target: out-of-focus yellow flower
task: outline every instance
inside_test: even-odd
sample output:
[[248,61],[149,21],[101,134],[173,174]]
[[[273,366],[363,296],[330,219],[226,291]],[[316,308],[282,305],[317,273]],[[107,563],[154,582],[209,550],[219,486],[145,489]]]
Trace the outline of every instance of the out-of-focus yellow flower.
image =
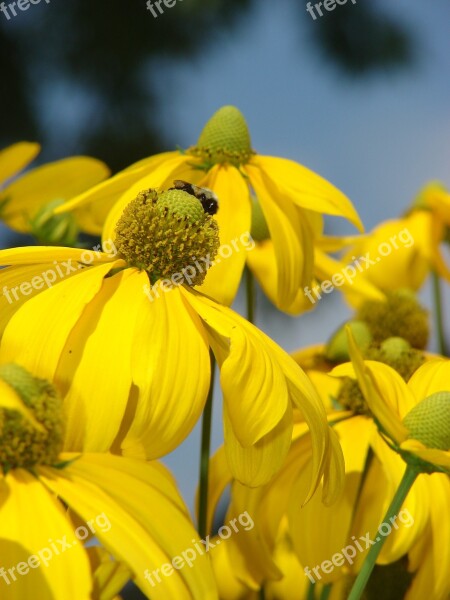
[[[150,597],[171,600],[175,598],[216,600],[217,594],[208,558],[199,554],[193,567],[175,571],[155,587],[145,575],[158,569],[192,544],[192,539],[196,534],[188,513],[171,476],[162,465],[108,454],[61,452],[64,433],[63,407],[54,387],[44,380],[35,378],[16,364],[2,364],[0,368],[0,382],[5,395],[0,395],[0,420],[2,441],[0,448],[0,580],[1,598],[7,600],[38,598],[42,600],[87,600],[93,597],[104,598],[107,590],[106,577],[127,569],[141,590]],[[126,567],[109,567],[105,564],[100,574],[98,563],[82,542],[95,536],[105,550]],[[22,416],[21,404],[32,413],[37,425]],[[174,527],[175,536],[167,535],[167,523]],[[96,573],[95,589],[92,582],[91,564]],[[13,399],[19,409],[12,407]]]
[[[225,106],[215,113],[203,130],[196,145],[181,152],[167,152],[138,162],[109,180],[82,194],[66,206],[59,208],[58,212],[90,206],[90,217],[83,221],[85,230],[111,238],[124,207],[140,190],[151,187],[167,187],[175,180],[184,180],[213,190],[221,202],[216,216],[220,229],[221,245],[232,244],[251,231],[257,247],[248,252],[241,248],[209,273],[201,289],[205,293],[229,306],[236,294],[246,262],[273,303],[282,310],[293,313],[310,308],[312,303],[304,297],[303,287],[312,284],[313,276],[330,275],[340,270],[339,262],[334,267],[321,248],[324,214],[345,217],[362,231],[362,224],[353,206],[344,194],[318,175],[293,161],[256,154],[252,149],[250,135],[244,117],[234,106]],[[377,293],[367,283],[363,291],[372,295]]]
[[[420,191],[411,208],[403,217],[386,221],[377,226],[374,230],[356,240],[342,258],[342,262],[356,264],[354,282],[359,283],[363,280],[386,292],[404,288],[418,290],[423,284],[430,271],[434,270],[443,277],[450,281],[450,269],[447,265],[440,246],[447,241],[450,224],[450,195],[440,183],[430,183]],[[342,290],[351,304],[357,307],[364,299],[356,288],[346,287]]]
[[34,143],[20,142],[0,152],[0,219],[13,229],[22,233],[32,233],[41,243],[74,245],[79,231],[79,219],[84,211],[74,211],[73,214],[53,215],[53,210],[64,203],[107,178],[111,171],[104,163],[94,158],[80,156],[67,158],[35,168],[15,181],[2,188],[1,184],[15,175],[29,164],[39,152],[40,146]]
[[217,227],[198,201],[186,192],[173,190],[158,195],[153,191],[140,194],[125,212],[119,228],[117,255],[66,248],[20,248],[0,252],[0,264],[11,265],[0,271],[2,343],[0,361],[16,360],[40,376],[56,381],[64,392],[66,409],[70,417],[66,438],[69,449],[91,451],[120,451],[129,456],[156,458],[168,453],[182,442],[197,422],[204,407],[210,383],[210,347],[219,363],[224,401],[224,424],[227,456],[235,478],[249,485],[260,485],[268,481],[280,467],[289,449],[293,424],[292,407],[298,407],[313,432],[314,449],[313,490],[324,473],[331,469],[330,462],[339,449],[332,446],[324,409],[315,389],[298,365],[269,338],[236,313],[193,290],[186,278],[161,279],[191,263],[192,257],[210,253],[212,260],[217,249]]

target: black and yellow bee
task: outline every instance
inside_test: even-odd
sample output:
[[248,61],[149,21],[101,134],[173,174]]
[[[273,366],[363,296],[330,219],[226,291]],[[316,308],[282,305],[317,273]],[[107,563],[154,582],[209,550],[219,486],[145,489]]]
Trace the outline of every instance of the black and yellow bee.
[[206,188],[202,188],[182,180],[175,180],[173,185],[175,186],[169,189],[176,189],[181,190],[197,198],[201,203],[206,214],[214,215],[218,212],[219,204],[218,199],[214,192]]

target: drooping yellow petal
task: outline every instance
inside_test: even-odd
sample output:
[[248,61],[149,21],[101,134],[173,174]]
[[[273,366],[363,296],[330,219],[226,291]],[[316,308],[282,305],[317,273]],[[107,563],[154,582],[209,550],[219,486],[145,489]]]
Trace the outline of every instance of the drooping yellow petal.
[[230,418],[228,406],[224,405],[223,413],[225,450],[230,468],[236,480],[250,487],[259,487],[269,482],[282,466],[291,445],[293,423],[292,410],[289,405],[285,415],[279,423],[268,433],[251,446],[244,447],[239,441]]
[[10,185],[2,193],[9,199],[2,213],[2,219],[6,221],[11,228],[27,233],[30,229],[29,221],[39,209],[54,200],[68,200],[106,178],[110,172],[107,166],[102,162],[93,158],[80,156],[68,158],[41,166],[34,169]]
[[[257,243],[254,249],[248,253],[247,260],[248,265],[265,293],[274,305],[279,306],[278,295],[278,272],[275,251],[273,241],[269,239],[262,242]],[[300,287],[293,302],[290,305],[284,304],[282,310],[288,314],[296,315],[300,313],[314,308],[315,302],[311,302],[304,290]]]
[[[41,469],[46,476],[45,483],[79,514],[87,522],[99,515],[104,517],[101,522],[109,526],[98,526],[95,533],[103,545],[116,557],[127,565],[134,574],[136,582],[147,596],[169,600],[176,599],[217,600],[217,595],[208,557],[195,551],[193,539],[198,537],[185,510],[181,510],[179,495],[172,491],[169,496],[166,482],[160,491],[160,483],[164,478],[164,472],[159,465],[155,470],[151,464],[138,461],[143,474],[139,478],[128,473],[128,464],[137,469],[136,461],[122,457],[87,455],[69,465],[56,478],[52,469]],[[174,569],[170,562],[190,547],[196,556],[192,559],[192,567],[184,560],[184,565]],[[171,574],[165,576],[162,570],[166,564],[170,566],[164,569]]]
[[88,553],[94,580],[94,596],[95,600],[120,600],[119,594],[124,587],[131,578],[132,574],[125,564],[117,561],[103,548],[99,546],[91,546],[85,549]]
[[[151,458],[159,457],[171,451],[185,439],[200,417],[206,400],[210,381],[210,367],[209,346],[202,322],[190,305],[186,304],[178,288],[166,291],[156,285],[147,297],[141,288],[141,296],[137,311],[139,315],[133,335],[131,354],[131,368],[132,380],[137,389],[135,396],[137,404],[133,412],[131,425],[121,446],[125,455]],[[147,283],[148,279],[143,273],[141,287]]]
[[127,407],[132,384],[131,359],[135,329],[138,325],[141,314],[143,287],[146,276],[133,269],[127,269],[103,280],[101,288],[86,307],[81,318],[77,321],[67,337],[58,366],[55,380],[63,382],[65,393],[64,401],[68,417],[65,441],[65,448],[71,450],[108,451],[119,432]]
[[191,180],[196,177],[200,176],[199,172],[196,173],[190,165],[189,157],[173,152],[171,157],[161,161],[157,167],[149,172],[147,167],[142,167],[138,170],[125,171],[121,177],[126,178],[127,186],[121,186],[122,192],[120,196],[116,193],[120,190],[115,190],[115,201],[108,212],[104,221],[104,226],[102,232],[102,240],[115,240],[115,229],[118,221],[127,205],[143,190],[166,187],[165,184],[167,181],[171,185],[174,179]]
[[265,156],[259,156],[252,161],[271,178],[278,188],[280,193],[288,197],[297,205],[315,212],[344,217],[354,224],[360,231],[364,230],[361,220],[349,199],[333,185],[309,169],[293,161],[281,158]]
[[215,217],[219,226],[219,232],[221,246],[213,267],[209,269],[204,282],[199,288],[201,292],[228,306],[232,303],[237,293],[241,279],[246,259],[252,253],[254,245],[250,239],[251,213],[251,202],[249,188],[238,169],[231,165],[217,165],[211,169],[206,178],[201,181],[200,185],[214,191],[219,199],[219,209]]
[[[414,398],[403,380],[398,373],[386,365],[372,361],[364,361],[362,357],[349,327],[347,327],[347,331],[349,343],[349,351],[361,390],[370,409],[374,416],[379,422],[386,433],[395,441],[399,443],[407,437],[408,432],[401,420],[403,415],[398,414],[400,409],[405,415],[414,404]],[[331,374],[342,377],[338,366]],[[374,368],[369,369],[369,365]]]
[[23,600],[27,598],[39,598],[39,600],[53,600],[60,598],[71,600],[90,600],[91,582],[89,563],[86,553],[77,539],[61,503],[41,483],[35,476],[22,469],[16,469],[8,474],[2,482],[0,490],[1,517],[0,532],[0,553],[2,565],[5,569],[9,583],[2,578],[0,585],[2,600]]
[[277,285],[278,289],[277,306],[282,307],[289,307],[295,300],[299,289],[304,283],[305,273],[311,270],[307,262],[308,253],[305,245],[312,248],[313,240],[312,233],[308,234],[307,224],[300,222],[300,216],[291,200],[282,195],[265,173],[256,167],[247,164],[246,172],[255,191],[268,225],[275,252],[278,278]]
[[215,339],[210,335],[210,341],[219,363],[221,374],[221,383],[228,414],[234,433],[242,446],[249,447],[271,431],[280,423],[286,412],[289,400],[285,378],[279,362],[275,360],[260,332],[232,311],[198,294],[194,294],[181,289],[186,300],[194,309],[208,326],[207,334],[213,329],[227,347],[226,356],[217,355]]
[[19,142],[8,147],[0,151],[0,185],[7,180],[15,175],[29,164],[37,155],[40,149],[40,144],[29,142]]

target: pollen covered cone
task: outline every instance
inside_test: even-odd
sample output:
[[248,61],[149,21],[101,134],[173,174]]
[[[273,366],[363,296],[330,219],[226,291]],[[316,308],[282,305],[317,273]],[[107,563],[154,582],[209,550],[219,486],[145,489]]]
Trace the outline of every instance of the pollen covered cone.
[[[0,271],[2,344],[0,350],[0,361],[17,360],[38,375],[55,381],[62,391],[69,420],[65,440],[65,449],[73,451],[111,451],[134,457],[157,458],[173,450],[185,439],[202,414],[210,383],[210,349],[214,353],[220,368],[220,378],[224,399],[224,423],[227,457],[234,476],[243,483],[254,486],[265,484],[280,467],[289,449],[293,423],[293,406],[299,409],[312,432],[313,448],[311,490],[315,488],[328,468],[329,461],[338,451],[331,443],[325,412],[315,389],[298,365],[270,339],[237,314],[196,291],[192,286],[197,259],[208,254],[213,261],[217,245],[217,226],[211,216],[198,209],[202,205],[187,192],[172,190],[157,195],[146,189],[123,213],[117,226],[115,251],[110,254],[65,248],[21,248],[0,252],[0,264],[10,266]],[[171,260],[177,269],[184,266],[169,279]],[[145,236],[146,229],[155,232],[155,238]],[[158,237],[158,229],[168,234]],[[180,193],[186,202],[180,206]]]
[[22,233],[31,233],[43,244],[54,244],[73,245],[76,241],[79,229],[78,219],[83,210],[57,216],[53,214],[54,209],[107,178],[111,172],[104,163],[94,158],[81,156],[67,158],[37,167],[5,186],[1,184],[18,173],[34,159],[41,147],[37,144],[22,142],[0,151],[0,219],[13,229]]
[[[105,182],[82,194],[67,205],[60,207],[59,212],[83,209],[91,212],[92,218],[84,221],[84,228],[91,233],[102,233],[105,239],[110,238],[123,209],[141,189],[157,187],[168,188],[174,180],[182,180],[211,189],[219,197],[219,209],[215,218],[220,228],[220,244],[234,249],[209,272],[200,290],[207,295],[227,305],[231,304],[236,295],[245,264],[247,264],[272,302],[283,311],[294,314],[313,308],[304,295],[302,287],[313,284],[313,278],[323,278],[323,271],[330,276],[344,266],[335,262],[323,252],[322,219],[323,214],[344,217],[362,231],[361,222],[353,206],[344,194],[327,181],[308,169],[290,160],[259,155],[253,150],[248,126],[241,112],[233,106],[224,106],[216,112],[206,124],[196,144],[184,151],[163,153],[138,162]],[[373,285],[362,282],[361,295],[373,297],[380,294]],[[246,241],[250,232],[255,233],[256,245]],[[255,224],[254,213],[264,225],[253,231]]]
[[[1,598],[7,600],[22,600],[29,597],[44,600],[78,600],[108,597],[99,593],[101,578],[96,561],[92,560],[92,550],[84,546],[94,535],[107,554],[123,565],[129,575],[148,597],[166,599],[179,598],[216,599],[217,595],[208,558],[200,555],[193,568],[175,571],[170,578],[164,578],[156,589],[145,576],[146,570],[153,572],[189,546],[196,533],[170,474],[159,464],[105,454],[60,453],[63,442],[63,406],[54,387],[48,382],[34,377],[22,367],[15,364],[2,364],[0,368],[0,432],[1,438],[0,463],[0,514]],[[177,536],[167,536],[166,524],[170,522],[177,532]],[[141,506],[145,497],[145,511]]]

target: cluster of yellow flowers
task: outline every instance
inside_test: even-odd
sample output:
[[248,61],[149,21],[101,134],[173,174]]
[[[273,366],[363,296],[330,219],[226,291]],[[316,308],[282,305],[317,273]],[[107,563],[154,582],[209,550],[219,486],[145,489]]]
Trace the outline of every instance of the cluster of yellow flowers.
[[[440,326],[440,356],[426,352],[430,318],[414,296],[430,272],[434,280],[437,324],[441,326],[440,278],[450,279],[442,249],[450,228],[450,196],[440,184],[427,185],[402,219],[387,221],[368,234],[334,238],[324,234],[323,215],[342,216],[363,232],[361,221],[349,198],[320,176],[291,160],[259,155],[253,149],[245,118],[235,107],[225,105],[207,122],[195,146],[144,159],[112,177],[103,162],[87,157],[73,157],[20,173],[38,154],[39,145],[22,141],[0,152],[0,220],[16,231],[33,235],[40,245],[0,250],[0,595],[1,599],[78,600],[117,598],[129,579],[150,599],[185,600],[323,600],[389,598],[448,600],[450,548],[450,367]],[[325,344],[288,354],[254,325],[254,288],[256,281],[276,308],[294,316],[314,308],[318,299],[338,286],[356,312]],[[196,527],[172,476],[158,460],[180,446],[201,418],[203,424]],[[213,457],[209,453],[215,369],[219,369],[223,401],[224,444]],[[247,320],[230,308],[243,278],[247,279]],[[214,529],[216,507],[229,487],[228,510],[220,528]],[[101,243],[89,249],[79,234],[101,235]]]

